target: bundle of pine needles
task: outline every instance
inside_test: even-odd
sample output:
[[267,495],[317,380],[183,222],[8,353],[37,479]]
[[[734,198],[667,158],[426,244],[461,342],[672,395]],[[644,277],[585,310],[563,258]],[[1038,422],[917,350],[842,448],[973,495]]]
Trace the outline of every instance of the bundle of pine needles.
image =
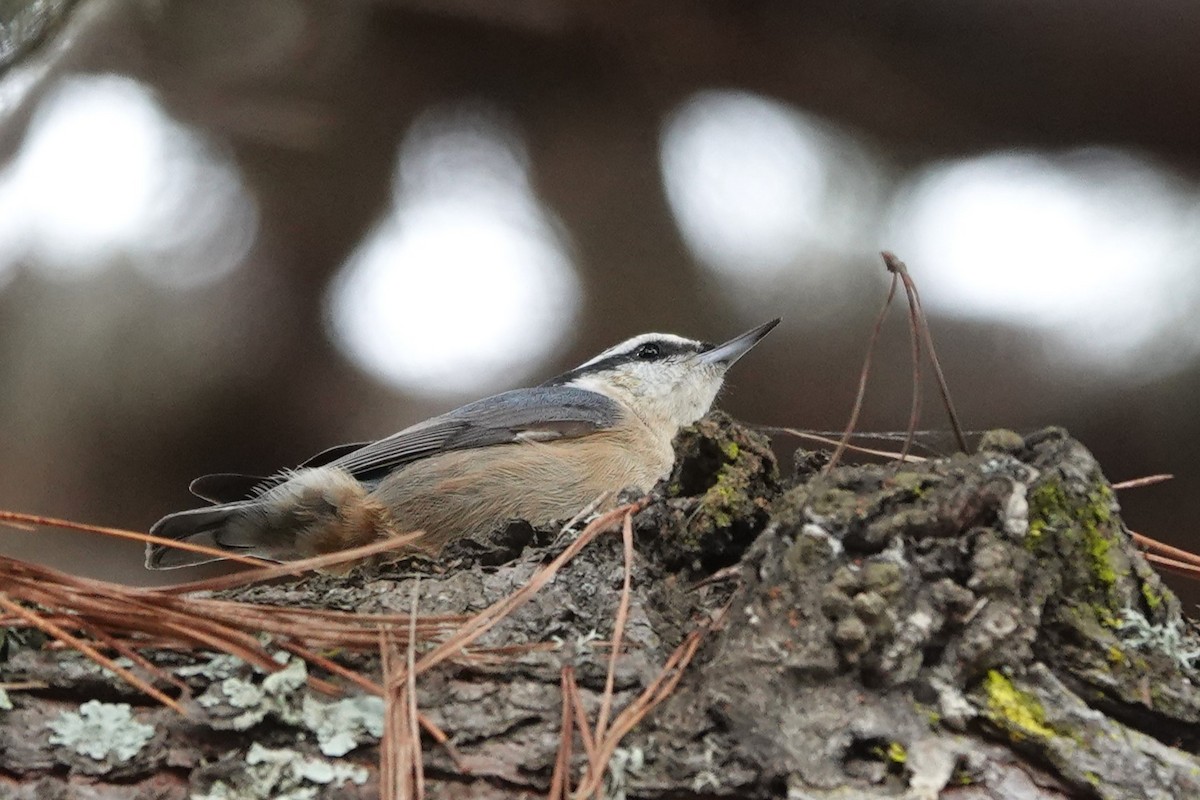
[[[588,760],[574,796],[599,796],[608,763],[622,738],[674,689],[704,636],[719,620],[715,618],[689,634],[663,666],[660,675],[632,703],[613,717],[614,682],[630,601],[633,553],[632,520],[641,503],[619,507],[592,520],[560,555],[539,569],[525,585],[475,615],[420,615],[416,591],[409,614],[374,614],[250,603],[196,595],[330,567],[394,549],[420,534],[409,534],[339,553],[281,565],[262,565],[231,575],[162,588],[138,588],[73,576],[51,568],[0,556],[0,626],[39,629],[59,646],[74,649],[153,699],[186,716],[190,687],[139,651],[162,650],[229,654],[270,673],[284,667],[271,654],[261,637],[309,663],[309,687],[326,694],[341,694],[342,686],[314,674],[322,672],[385,699],[385,727],[380,749],[381,797],[422,797],[424,784],[419,731],[423,730],[448,749],[451,759],[462,765],[447,736],[416,707],[416,680],[441,663],[493,664],[553,644],[491,648],[472,648],[473,643],[524,604],[598,536],[620,530],[624,540],[624,583],[614,623],[605,687],[595,723],[588,722],[571,667],[563,667],[564,727],[550,795],[564,798],[571,790],[570,751],[577,730]],[[153,542],[146,534],[12,512],[0,512],[0,521],[21,527],[48,526]],[[383,673],[377,678],[338,663],[319,651],[379,652]],[[134,669],[117,664],[117,657],[128,659]]]

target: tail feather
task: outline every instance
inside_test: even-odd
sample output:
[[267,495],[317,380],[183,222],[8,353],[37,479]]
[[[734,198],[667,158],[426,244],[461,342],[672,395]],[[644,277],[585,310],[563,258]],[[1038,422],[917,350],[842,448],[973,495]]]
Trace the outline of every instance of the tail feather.
[[[388,507],[369,496],[369,489],[344,471],[329,466],[302,470],[249,498],[173,513],[157,521],[150,533],[162,538],[204,545],[221,550],[279,561],[295,560],[367,544],[392,530]],[[211,556],[152,543],[147,547],[146,566],[151,569],[172,569],[220,560],[220,556]],[[204,496],[228,496],[227,492],[241,491],[249,479],[238,476],[211,476],[198,482]]]
[[265,477],[230,473],[221,473],[201,476],[191,482],[189,489],[193,495],[215,504],[236,503],[261,494],[262,490],[282,482],[282,478]]
[[[220,540],[220,534],[227,525],[245,511],[247,503],[229,503],[227,504],[172,513],[161,519],[149,530],[151,534],[158,537],[221,549],[237,549]],[[202,564],[220,560],[220,556],[213,556],[154,543],[147,543],[145,566],[150,569],[171,569]]]

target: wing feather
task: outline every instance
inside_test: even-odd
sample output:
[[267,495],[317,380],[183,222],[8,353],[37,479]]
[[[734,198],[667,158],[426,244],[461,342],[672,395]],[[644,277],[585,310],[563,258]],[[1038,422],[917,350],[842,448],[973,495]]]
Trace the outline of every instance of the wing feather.
[[323,466],[333,461],[342,456],[367,446],[371,442],[359,442],[355,443],[344,444],[331,447],[313,456],[298,466],[297,469],[309,468]]
[[328,464],[347,471],[359,480],[370,481],[404,465],[439,453],[523,441],[546,441],[583,436],[615,425],[621,414],[621,408],[616,402],[601,394],[573,387],[543,386],[506,392],[472,403],[341,456]]

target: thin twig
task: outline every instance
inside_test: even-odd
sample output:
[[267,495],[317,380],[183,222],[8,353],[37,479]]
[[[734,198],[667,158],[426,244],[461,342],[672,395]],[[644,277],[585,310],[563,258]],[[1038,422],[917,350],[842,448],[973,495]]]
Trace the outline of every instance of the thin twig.
[[87,634],[129,660],[155,678],[175,686],[180,692],[182,696],[190,696],[191,690],[187,683],[179,678],[150,661],[139,653],[127,643],[113,637],[97,626],[91,624],[87,629]]
[[0,522],[12,523],[16,527],[30,530],[29,526],[56,528],[101,534],[118,538],[156,544],[212,556],[253,566],[260,566],[264,563],[262,559],[242,555],[202,545],[154,536],[141,532],[82,523],[56,518],[10,511],[0,510]]
[[585,798],[598,794],[602,787],[603,775],[621,739],[656,706],[669,696],[698,647],[703,635],[704,628],[690,633],[668,659],[654,681],[628,706],[618,715],[604,741],[595,743],[595,756],[589,755],[589,767],[576,792],[576,797]]
[[371,680],[363,674],[356,672],[326,657],[286,640],[275,642],[281,648],[312,664],[352,683],[367,692],[380,697],[384,696],[385,691],[383,686]]
[[393,658],[393,644],[387,630],[381,627],[378,634],[381,665],[381,679],[386,689],[385,697],[384,724],[383,735],[380,742],[380,792],[381,800],[398,800],[399,788],[397,741],[398,737]]
[[672,694],[707,633],[723,625],[733,601],[732,598],[705,624],[689,633],[682,643],[672,652],[654,680],[616,718],[602,741],[596,741],[596,758],[589,758],[589,767],[577,790],[576,796],[583,799],[598,793],[602,787],[603,774],[621,740],[658,705]]
[[706,586],[732,580],[740,582],[742,578],[743,565],[739,562],[719,569],[708,576],[692,584],[688,589],[689,592],[696,591]]
[[611,710],[614,692],[616,665],[620,652],[623,635],[627,620],[630,602],[631,590],[633,548],[632,514],[626,514],[622,527],[623,536],[624,566],[623,586],[618,605],[613,631],[611,648],[605,684],[597,719],[595,737],[597,741],[602,740],[605,735]]
[[571,697],[571,704],[574,710],[574,724],[579,734],[584,753],[589,764],[598,767],[600,763],[597,759],[595,742],[592,731],[587,719],[586,709],[581,697],[576,679],[573,665],[567,665],[564,669],[566,670],[568,679],[566,684],[567,690]]
[[1144,556],[1147,560],[1177,574],[1194,579],[1200,579],[1200,565],[1177,560],[1153,553],[1145,553]]
[[1115,490],[1121,490],[1144,487],[1168,481],[1173,479],[1175,475],[1163,473],[1140,477],[1112,484],[1111,488]]
[[573,739],[572,721],[574,717],[574,710],[572,704],[572,696],[568,690],[568,665],[563,665],[561,673],[560,682],[562,701],[562,712],[560,722],[560,739],[550,784],[549,800],[567,800],[570,796],[570,767]]
[[420,740],[420,727],[418,721],[415,661],[416,626],[419,597],[420,576],[414,582],[412,590],[412,600],[406,661],[407,690],[408,700],[407,704],[409,729],[408,733],[411,743],[411,766],[414,779],[416,800],[424,800],[425,788],[423,765],[423,755]]
[[889,291],[874,324],[862,368],[851,415],[843,435],[829,461],[824,468],[825,473],[830,472],[837,464],[846,449],[852,434],[857,425],[865,397],[866,387],[870,372],[876,344],[889,308],[893,300],[898,283],[898,277],[894,272]]
[[1136,543],[1155,551],[1160,555],[1168,557],[1200,566],[1200,555],[1162,542],[1139,533],[1131,531],[1131,536]]
[[947,382],[938,359],[927,317],[924,312],[919,293],[915,283],[909,274],[905,265],[893,253],[885,251],[881,254],[888,270],[902,279],[920,324],[920,328],[943,402],[959,447],[962,452],[967,452],[968,448],[963,430],[953,403]]
[[57,640],[62,642],[114,673],[130,685],[185,717],[186,711],[174,700],[156,688],[105,656],[88,643],[72,635],[62,628],[14,602],[5,593],[0,593],[0,606]]
[[[844,449],[864,454],[916,463],[921,463],[929,460],[925,457],[910,454],[902,457],[902,452],[874,449],[846,443]],[[772,433],[784,433],[824,444],[837,446],[841,443],[837,440],[822,434],[814,433],[786,427],[759,426],[760,430]]]
[[460,630],[418,660],[416,666],[417,672],[423,672],[458,653],[512,613],[517,608],[525,603],[554,577],[556,573],[598,535],[610,529],[614,523],[628,513],[635,513],[642,508],[644,501],[619,507],[602,515],[587,525],[572,544],[557,557],[533,575],[527,584],[517,591],[486,608],[462,626]]
[[901,449],[901,461],[908,455],[912,445],[920,416],[922,395],[921,372],[922,359],[920,330],[921,322],[914,289],[909,281],[902,277],[909,307],[908,314],[910,337],[912,376],[911,374],[912,392],[909,421]]
[[421,530],[391,537],[359,547],[301,560],[264,566],[261,560],[255,560],[256,569],[202,580],[155,588],[149,591],[166,594],[181,594],[202,591],[221,591],[245,585],[299,574],[357,560],[371,555],[398,549],[419,539],[424,535]]

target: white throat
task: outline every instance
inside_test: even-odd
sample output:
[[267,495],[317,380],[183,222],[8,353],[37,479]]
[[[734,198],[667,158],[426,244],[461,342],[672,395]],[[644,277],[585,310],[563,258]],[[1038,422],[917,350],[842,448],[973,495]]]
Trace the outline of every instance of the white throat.
[[[611,374],[603,376],[585,375],[572,380],[570,385],[607,396],[627,409],[660,436],[668,441],[673,438],[679,429],[696,421],[709,411],[721,387],[723,376],[706,371],[689,376],[674,384],[662,385],[653,380],[651,375],[639,375],[636,367],[627,374]],[[646,365],[648,371],[653,367]]]

